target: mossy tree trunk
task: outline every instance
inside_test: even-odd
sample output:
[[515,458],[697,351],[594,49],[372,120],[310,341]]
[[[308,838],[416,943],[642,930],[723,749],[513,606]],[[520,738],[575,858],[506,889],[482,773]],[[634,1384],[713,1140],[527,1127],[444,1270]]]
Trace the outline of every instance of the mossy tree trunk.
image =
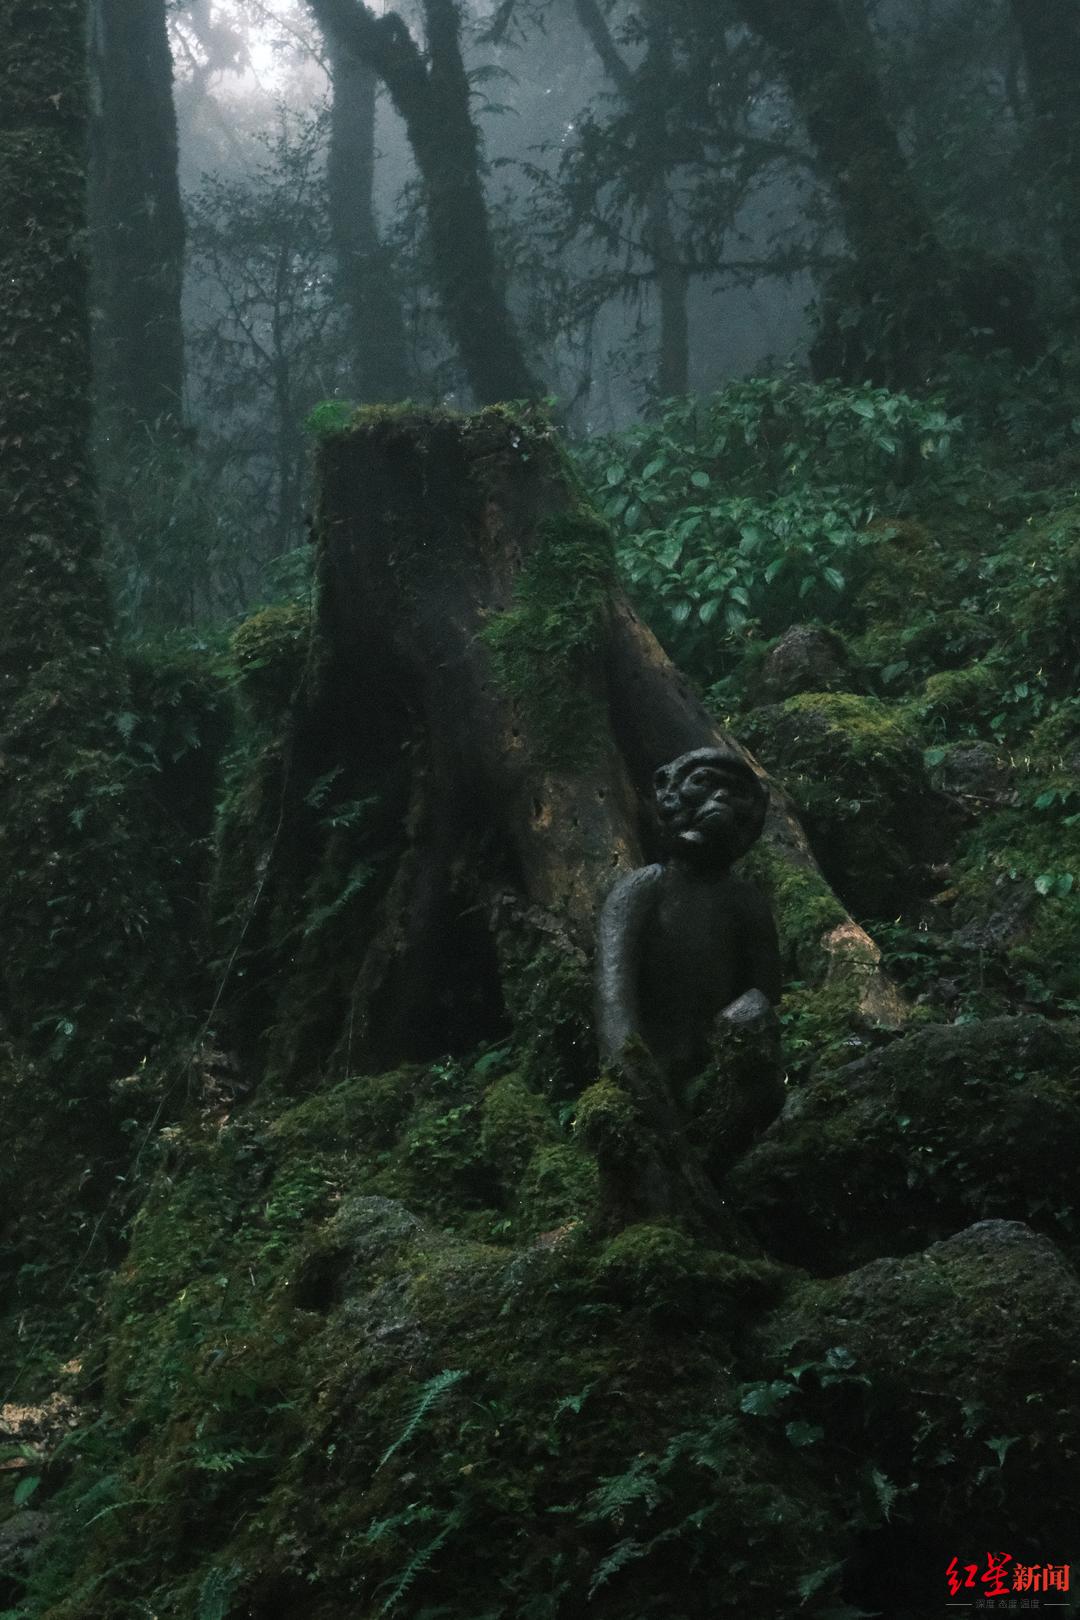
[[95,304],[100,312],[95,334],[98,400],[124,430],[179,424],[182,414],[184,356],[181,305],[185,233],[177,166],[177,128],[172,93],[173,67],[167,33],[165,0],[91,0],[91,66],[94,88],[94,114],[91,125],[91,216]]
[[365,404],[407,398],[411,390],[404,320],[387,252],[380,238],[373,202],[377,77],[370,65],[337,46],[335,34],[327,33],[333,83],[327,177],[329,220],[338,270],[338,289],[347,314],[350,343],[351,393]]
[[100,536],[88,452],[91,383],[86,279],[81,247],[85,227],[86,41],[83,0],[17,0],[8,6],[0,48],[0,208],[6,225],[0,250],[0,321],[6,378],[0,396],[0,589],[4,603],[0,648],[3,724],[0,739],[0,897],[4,918],[0,965],[1,1014],[18,1043],[53,1070],[71,1098],[119,1062],[129,1062],[145,1037],[148,991],[160,914],[130,818],[131,769],[123,738],[133,723],[123,670],[110,650],[110,607],[99,567]]
[[322,32],[336,40],[336,50],[350,53],[380,76],[403,120],[420,177],[431,245],[434,279],[443,319],[478,405],[536,397],[541,390],[528,365],[508,305],[492,239],[483,184],[480,137],[470,109],[470,85],[461,50],[461,18],[456,0],[423,0],[426,50],[422,53],[401,17],[392,11],[379,16],[359,0],[309,0]]
[[[322,443],[319,569],[323,690],[338,710],[348,700],[356,715],[338,739],[345,751],[401,751],[403,737],[417,739],[407,847],[369,929],[349,1021],[353,1062],[428,1055],[453,1045],[438,1009],[454,1005],[461,985],[494,975],[488,1007],[554,998],[561,962],[581,969],[582,1063],[590,1069],[588,966],[598,909],[617,873],[652,858],[651,781],[655,767],[694,747],[736,743],[718,727],[624,597],[615,578],[609,535],[579,495],[555,434],[545,422],[492,410],[472,418],[370,411]],[[801,972],[846,979],[867,1015],[895,1021],[900,1003],[879,971],[877,949],[825,886],[785,794],[774,785],[760,873],[773,892],[790,955],[801,957]]]

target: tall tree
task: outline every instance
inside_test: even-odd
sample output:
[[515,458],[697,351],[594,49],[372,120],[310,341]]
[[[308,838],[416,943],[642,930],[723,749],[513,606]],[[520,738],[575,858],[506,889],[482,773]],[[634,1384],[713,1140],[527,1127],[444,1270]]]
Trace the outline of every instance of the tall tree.
[[400,301],[394,287],[388,255],[380,238],[373,200],[377,76],[370,64],[342,48],[332,31],[326,36],[333,84],[327,174],[327,194],[331,235],[338,268],[339,290],[347,312],[351,354],[352,394],[364,403],[404,399],[410,391],[405,329]]
[[0,248],[0,330],[4,345],[5,385],[0,394],[0,590],[5,608],[0,633],[0,900],[5,920],[0,956],[0,1011],[15,1039],[62,1074],[65,1050],[77,1042],[83,1079],[129,1058],[144,1034],[142,995],[154,961],[153,941],[164,933],[131,818],[131,772],[123,741],[129,705],[122,668],[110,650],[110,611],[99,567],[100,533],[88,450],[91,376],[85,268],[80,248],[85,228],[86,44],[83,0],[11,0],[0,40],[0,207],[6,224]]
[[1021,39],[1026,68],[1029,97],[1035,116],[1033,151],[1052,199],[1052,218],[1059,237],[1063,259],[1075,293],[1080,296],[1080,10],[1073,0],[1011,0],[1012,11]]
[[386,85],[394,105],[404,120],[421,181],[431,246],[436,290],[444,320],[478,404],[535,396],[540,388],[527,363],[508,305],[493,243],[483,185],[480,135],[471,113],[469,79],[462,54],[461,17],[456,0],[422,0],[426,47],[422,50],[396,11],[379,16],[360,0],[311,0],[312,10],[326,37],[334,36],[338,46],[369,66]]
[[[910,174],[895,128],[887,115],[877,74],[872,34],[859,7],[848,8],[839,0],[732,0],[725,17],[741,22],[770,49],[837,203],[852,262],[827,285],[822,328],[813,359],[818,373],[873,377],[895,386],[917,383],[948,349],[1009,346],[1028,356],[1036,339],[1028,311],[1027,277],[1014,265],[971,248],[961,255],[947,250]],[[690,0],[696,28],[705,32],[725,27],[724,14],[702,0]]]
[[636,128],[633,157],[638,201],[645,215],[644,244],[651,263],[659,314],[659,334],[655,381],[659,399],[687,393],[689,385],[689,329],[687,303],[690,275],[679,246],[674,224],[670,181],[673,164],[670,149],[667,94],[673,66],[672,36],[669,16],[655,0],[649,0],[640,18],[646,45],[644,58],[633,68],[617,48],[609,23],[597,0],[574,0],[577,17],[627,111],[634,117]]
[[96,304],[100,311],[96,354],[100,401],[130,427],[181,420],[184,358],[181,307],[184,247],[184,223],[177,169],[177,127],[172,95],[173,66],[167,34],[165,0],[92,0],[90,8],[94,115],[91,127],[91,221]]

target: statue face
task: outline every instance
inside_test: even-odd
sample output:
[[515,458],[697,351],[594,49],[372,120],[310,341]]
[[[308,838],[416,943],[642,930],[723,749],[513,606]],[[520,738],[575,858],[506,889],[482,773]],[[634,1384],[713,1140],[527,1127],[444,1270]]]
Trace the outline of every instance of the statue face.
[[661,824],[677,854],[725,866],[745,852],[755,842],[763,827],[768,793],[753,771],[736,756],[717,749],[701,749],[679,757],[655,772],[654,785]]

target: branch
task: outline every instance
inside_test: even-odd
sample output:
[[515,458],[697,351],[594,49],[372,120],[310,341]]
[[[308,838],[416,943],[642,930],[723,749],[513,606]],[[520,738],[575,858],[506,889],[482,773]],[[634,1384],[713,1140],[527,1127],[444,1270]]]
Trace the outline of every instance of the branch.
[[575,8],[580,23],[590,40],[608,76],[624,98],[630,97],[633,90],[633,74],[615,47],[611,32],[596,0],[574,0]]
[[427,86],[427,76],[422,53],[400,16],[393,12],[377,18],[361,0],[310,0],[311,9],[321,29],[370,67],[385,83],[396,108],[404,118],[416,108],[418,98],[423,96]]

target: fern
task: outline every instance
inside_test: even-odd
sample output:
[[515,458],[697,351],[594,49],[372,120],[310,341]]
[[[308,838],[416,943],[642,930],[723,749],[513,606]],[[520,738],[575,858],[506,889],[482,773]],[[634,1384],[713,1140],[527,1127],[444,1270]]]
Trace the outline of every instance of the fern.
[[657,1478],[657,1460],[652,1457],[635,1458],[623,1474],[603,1478],[598,1486],[589,1496],[590,1511],[585,1515],[585,1522],[595,1522],[622,1517],[628,1508],[643,1503],[650,1513],[660,1504],[661,1496]]
[[382,1455],[376,1470],[381,1469],[392,1456],[413,1437],[428,1411],[445,1392],[467,1375],[463,1370],[443,1370],[422,1386],[417,1400],[401,1433]]
[[649,1550],[648,1546],[630,1538],[619,1542],[603,1560],[594,1573],[589,1589],[588,1596],[590,1601],[598,1589],[609,1580],[621,1569],[644,1556]]
[[239,1572],[235,1565],[228,1568],[211,1567],[201,1585],[198,1604],[197,1620],[226,1620],[231,1606],[231,1600]]
[[[377,1612],[379,1618],[390,1613],[400,1602],[418,1577],[430,1564],[432,1560],[454,1530],[460,1527],[462,1517],[459,1511],[452,1514],[432,1539],[417,1551],[395,1581],[394,1587]],[[464,1376],[458,1373],[456,1377]]]
[[310,936],[339,914],[369,883],[374,873],[374,869],[370,863],[360,861],[353,868],[340,893],[329,904],[316,908],[310,915],[303,929],[304,938]]

